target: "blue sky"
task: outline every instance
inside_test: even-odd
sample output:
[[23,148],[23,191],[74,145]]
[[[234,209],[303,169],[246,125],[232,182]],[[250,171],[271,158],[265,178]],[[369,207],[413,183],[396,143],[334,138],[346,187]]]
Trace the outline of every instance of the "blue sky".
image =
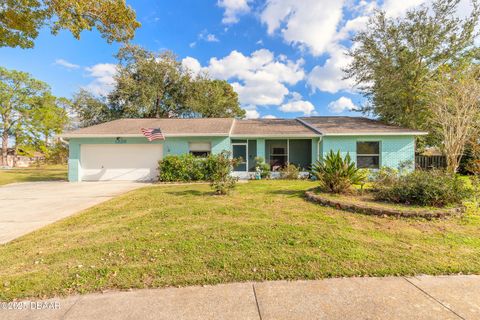
[[[241,0],[198,1],[192,0],[161,1],[127,0],[137,14],[137,18],[142,24],[132,42],[154,51],[171,50],[194,72],[207,72],[214,78],[226,79],[234,86],[249,117],[277,117],[286,118],[307,115],[359,115],[349,110],[362,103],[362,97],[354,92],[351,82],[342,80],[341,68],[348,64],[348,58],[344,53],[351,45],[349,38],[364,27],[368,18],[376,8],[385,9],[390,16],[399,16],[409,8],[421,4],[423,0],[386,0],[381,2],[360,0],[271,0],[267,1]],[[54,95],[69,97],[81,87],[98,94],[107,93],[111,86],[115,60],[114,56],[120,44],[107,44],[96,31],[82,33],[80,40],[76,40],[67,31],[53,37],[48,30],[43,30],[35,43],[35,49],[0,48],[0,64],[10,69],[26,71],[51,85]]]

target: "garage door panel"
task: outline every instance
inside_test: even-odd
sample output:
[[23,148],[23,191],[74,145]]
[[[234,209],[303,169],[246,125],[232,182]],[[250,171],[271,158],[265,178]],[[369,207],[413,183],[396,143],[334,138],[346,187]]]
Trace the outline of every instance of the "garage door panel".
[[83,181],[112,180],[145,181],[157,179],[157,172],[158,162],[162,157],[163,152],[161,144],[144,145],[141,144],[137,145],[132,144],[124,145],[101,145],[87,144],[81,146],[81,173]]

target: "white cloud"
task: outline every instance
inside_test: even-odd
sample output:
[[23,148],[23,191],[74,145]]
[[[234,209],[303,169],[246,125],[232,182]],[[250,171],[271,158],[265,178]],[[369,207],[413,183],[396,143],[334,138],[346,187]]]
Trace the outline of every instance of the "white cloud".
[[249,119],[258,119],[260,116],[259,112],[256,110],[256,106],[252,105],[247,105],[249,106],[245,106],[244,108],[246,112],[246,118]]
[[64,67],[68,69],[76,69],[80,68],[80,65],[74,64],[66,60],[62,59],[56,59],[54,63],[56,65],[58,65]]
[[266,115],[261,118],[265,119],[276,119],[277,117],[273,115],[269,114],[270,115]]
[[205,40],[208,42],[219,42],[219,39],[213,34],[207,34]]
[[315,109],[312,103],[308,101],[300,100],[296,100],[298,101],[291,101],[284,104],[279,107],[280,110],[287,113],[301,112],[305,115],[311,115],[314,111]]
[[338,99],[329,103],[328,106],[328,110],[332,113],[340,113],[344,111],[350,111],[358,108],[356,106],[351,99],[343,96]]
[[88,76],[95,79],[83,88],[97,95],[105,95],[109,93],[113,88],[115,82],[114,77],[117,73],[117,69],[115,64],[107,63],[100,63],[84,69],[88,72]]
[[200,72],[202,68],[200,62],[196,59],[192,57],[187,56],[186,58],[182,59],[181,64],[182,62],[182,66],[187,68],[195,75],[196,75]]
[[300,1],[296,0],[268,0],[260,16],[261,21],[266,24],[268,33],[272,35],[275,31],[279,30],[283,38],[287,43],[307,47],[313,55],[317,56],[323,54],[328,48],[332,42],[337,31],[337,27],[342,18],[342,11],[344,0],[304,0]]
[[225,10],[223,16],[222,23],[227,24],[233,24],[238,22],[239,20],[238,16],[242,14],[248,13],[250,10],[249,3],[248,5],[249,0],[218,0],[217,5]]
[[387,13],[385,14],[389,17],[397,17],[401,16],[408,10],[412,8],[422,4],[425,3],[425,0],[385,0],[382,9]]
[[219,42],[219,40],[215,34],[210,33],[206,30],[204,30],[198,35],[198,39],[208,42]]
[[[350,58],[343,53],[349,49],[346,41],[358,32],[365,29],[369,19],[376,9],[384,9],[389,17],[398,17],[404,15],[408,10],[428,2],[424,0],[387,0],[383,1],[369,0],[354,1],[350,0],[268,0],[260,13],[260,20],[267,26],[267,32],[271,35],[279,34],[286,43],[308,50],[312,55],[319,57],[326,54],[326,62],[316,66],[310,71],[307,81],[308,86],[314,91],[318,90],[333,93],[344,90],[351,91],[353,86],[353,80],[343,80],[344,74],[342,69],[348,65]],[[468,0],[461,0],[459,8],[459,14],[465,16],[465,12],[469,12]]]
[[[294,85],[306,77],[302,66],[304,62],[302,59],[294,61],[277,57],[270,51],[265,49],[254,51],[249,57],[235,50],[228,55],[222,58],[211,58],[208,65],[198,70],[208,73],[211,77],[230,81],[234,89],[239,95],[239,99],[242,105],[281,105],[289,92],[287,85]],[[192,57],[183,63],[193,69],[199,67]]]
[[343,68],[347,67],[351,60],[351,58],[346,55],[347,49],[340,46],[334,48],[330,53],[330,57],[326,60],[324,64],[315,66],[308,75],[307,79],[307,83],[312,90],[314,91],[318,90],[331,93],[335,93],[342,90],[352,90],[354,83],[352,79],[343,79],[344,75]]

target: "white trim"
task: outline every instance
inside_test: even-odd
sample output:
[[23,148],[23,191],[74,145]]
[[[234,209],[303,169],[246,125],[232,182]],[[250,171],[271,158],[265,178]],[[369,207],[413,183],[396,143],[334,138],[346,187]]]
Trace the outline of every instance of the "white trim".
[[287,165],[290,164],[289,157],[290,140],[290,139],[287,138]]
[[323,133],[317,128],[303,120],[299,118],[296,118],[297,122],[298,121],[305,126],[310,129],[316,132],[320,135],[323,135]]
[[228,133],[201,133],[189,134],[185,134],[181,133],[183,134],[164,134],[165,137],[211,137],[229,137]]
[[422,135],[426,135],[430,134],[427,132],[419,131],[417,132],[364,132],[342,133],[326,133],[322,135],[324,136],[411,136]]
[[[59,137],[64,138],[101,138],[132,137],[144,137],[144,134],[69,134],[68,133],[59,135]],[[168,138],[169,137],[229,137],[228,134],[222,133],[214,133],[216,134],[208,133],[201,133],[199,134],[164,134],[164,137]]]
[[[364,132],[342,133],[307,134],[264,134],[241,134],[221,133],[212,133],[168,134],[164,133],[164,137],[220,137],[241,138],[245,139],[252,138],[262,138],[266,139],[271,138],[281,138],[285,139],[292,138],[313,138],[325,136],[407,136],[428,135],[428,132],[418,131],[413,132]],[[73,134],[65,133],[57,136],[61,138],[105,138],[128,137],[145,137],[141,134],[83,134],[79,133]]]
[[59,135],[59,137],[64,138],[107,138],[126,137],[145,137],[141,134],[71,134],[65,133],[67,134],[63,134]]
[[236,121],[236,119],[234,118],[231,125],[228,135],[230,137],[232,136],[232,132]]
[[241,138],[245,139],[254,138],[266,138],[264,139],[273,138],[279,138],[283,139],[294,138],[312,138],[319,137],[319,135],[315,134],[308,135],[304,134],[235,134],[230,136],[232,138],[237,138],[237,139]]

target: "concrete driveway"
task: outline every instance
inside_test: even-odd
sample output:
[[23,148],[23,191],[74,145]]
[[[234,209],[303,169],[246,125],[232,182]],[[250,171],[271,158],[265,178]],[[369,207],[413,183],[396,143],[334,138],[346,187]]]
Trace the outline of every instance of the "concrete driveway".
[[124,182],[87,182],[79,183],[57,182],[33,182],[31,183],[19,183],[11,184],[0,187],[0,244],[5,243],[39,228],[112,198],[128,191],[148,185],[147,183]]

